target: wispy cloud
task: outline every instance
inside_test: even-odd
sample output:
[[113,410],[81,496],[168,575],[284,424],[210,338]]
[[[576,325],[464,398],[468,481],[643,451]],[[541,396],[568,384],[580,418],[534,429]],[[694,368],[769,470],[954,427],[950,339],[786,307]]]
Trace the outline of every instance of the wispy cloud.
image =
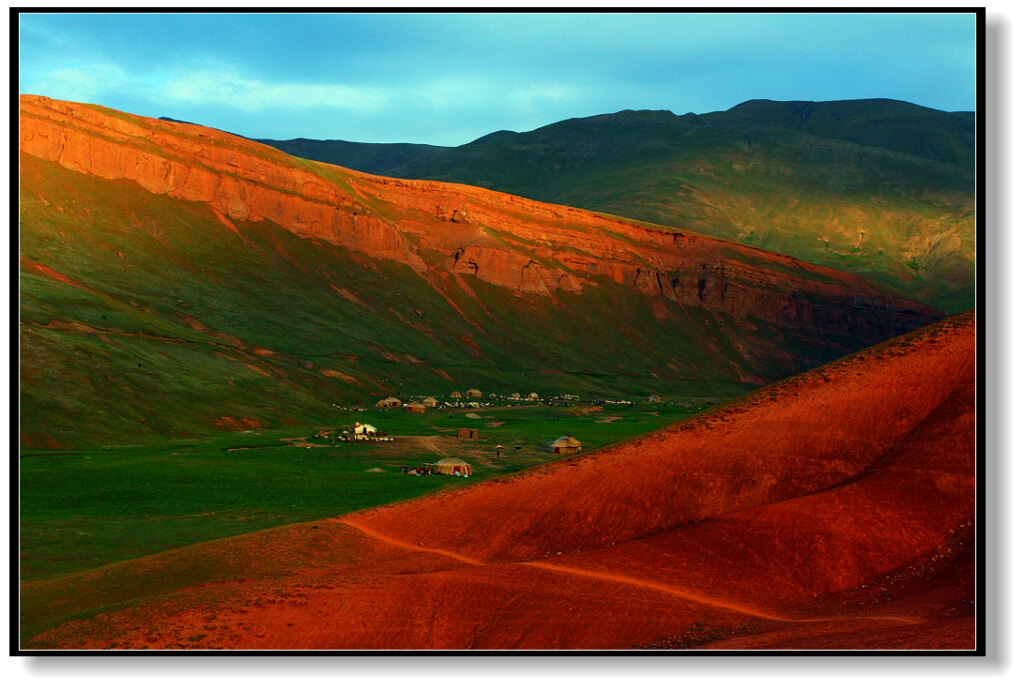
[[269,82],[256,78],[248,77],[230,69],[222,68],[180,73],[166,80],[153,95],[154,99],[172,103],[226,106],[250,112],[279,108],[328,107],[360,112],[370,112],[387,106],[394,97],[393,89],[370,86],[353,86],[329,83],[307,83]]
[[585,88],[575,87],[562,84],[541,84],[539,85],[532,85],[508,91],[507,95],[510,105],[523,112],[532,112],[546,107],[554,103],[571,101],[576,98],[580,98]]
[[118,65],[103,63],[97,63],[69,67],[55,68],[28,78],[23,73],[21,81],[22,91],[45,95],[60,99],[91,102],[96,100],[106,93],[119,91],[132,85],[132,78]]
[[514,85],[475,75],[441,76],[414,84],[354,85],[334,82],[308,83],[304,82],[270,81],[247,75],[229,65],[208,65],[199,69],[178,69],[151,71],[129,71],[115,64],[95,63],[73,67],[55,68],[22,80],[23,89],[62,99],[93,100],[107,93],[129,91],[152,102],[170,106],[188,105],[225,107],[250,113],[305,108],[327,108],[357,114],[367,114],[397,106],[409,106],[439,112],[455,110],[473,110],[500,105],[507,110],[530,113],[556,102],[564,102],[580,96],[583,88],[555,82]]

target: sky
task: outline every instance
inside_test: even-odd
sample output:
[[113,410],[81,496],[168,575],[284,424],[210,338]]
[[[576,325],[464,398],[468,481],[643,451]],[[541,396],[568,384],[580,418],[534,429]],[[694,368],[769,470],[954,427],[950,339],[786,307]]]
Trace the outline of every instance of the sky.
[[526,131],[561,120],[632,109],[668,109],[678,114],[724,110],[750,99],[807,100],[893,98],[948,111],[975,110],[975,18],[973,14],[689,14],[685,13],[603,14],[21,14],[19,17],[19,92],[99,104],[136,114],[185,120],[252,137],[286,139],[294,137],[458,145],[497,130]]

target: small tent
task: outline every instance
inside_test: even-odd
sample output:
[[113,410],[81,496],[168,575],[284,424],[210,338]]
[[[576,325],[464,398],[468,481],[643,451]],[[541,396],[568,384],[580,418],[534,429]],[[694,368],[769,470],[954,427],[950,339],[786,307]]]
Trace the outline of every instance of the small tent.
[[469,389],[465,394],[467,398],[482,398],[483,396],[482,392],[478,389]]
[[453,476],[457,474],[463,476],[467,476],[471,475],[471,466],[463,460],[455,457],[447,457],[431,465],[432,473],[442,475],[449,475]]
[[377,433],[377,428],[369,424],[362,424],[359,422],[355,422],[354,433],[356,435],[365,435],[369,436]]
[[562,436],[556,440],[549,446],[552,453],[566,455],[579,453],[582,449],[582,443],[578,440],[570,436]]

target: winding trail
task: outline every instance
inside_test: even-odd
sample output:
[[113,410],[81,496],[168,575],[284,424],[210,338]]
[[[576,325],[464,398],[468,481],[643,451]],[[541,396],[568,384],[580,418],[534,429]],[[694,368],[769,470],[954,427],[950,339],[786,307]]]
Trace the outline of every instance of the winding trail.
[[381,542],[412,551],[427,552],[442,555],[460,562],[477,566],[486,566],[484,562],[452,552],[446,550],[430,548],[409,544],[382,534],[355,522],[349,520],[345,521],[339,521],[340,524],[349,526],[359,531],[365,535]]
[[[536,568],[569,574],[592,579],[613,582],[656,591],[674,596],[694,603],[776,622],[803,623],[867,620],[888,621],[911,625],[921,623],[923,619],[900,616],[841,616],[810,618],[793,618],[763,610],[755,606],[718,598],[656,582],[643,580],[624,575],[599,572],[540,561],[523,561],[509,564]],[[438,554],[469,565],[478,566],[489,566],[493,565],[451,551],[414,545],[396,539],[347,519],[338,523],[349,526],[378,541],[407,550]]]

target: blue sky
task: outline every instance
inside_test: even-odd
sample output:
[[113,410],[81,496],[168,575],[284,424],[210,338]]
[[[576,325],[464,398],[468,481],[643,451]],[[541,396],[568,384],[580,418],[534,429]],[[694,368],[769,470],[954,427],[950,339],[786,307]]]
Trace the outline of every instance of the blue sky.
[[35,14],[20,15],[20,92],[91,102],[146,116],[171,116],[253,137],[287,138],[298,137],[458,145],[499,129],[526,131],[564,119],[632,109],[669,109],[678,114],[726,109],[749,99],[822,100],[887,97],[945,110],[975,110],[975,19],[973,14],[424,14]]

